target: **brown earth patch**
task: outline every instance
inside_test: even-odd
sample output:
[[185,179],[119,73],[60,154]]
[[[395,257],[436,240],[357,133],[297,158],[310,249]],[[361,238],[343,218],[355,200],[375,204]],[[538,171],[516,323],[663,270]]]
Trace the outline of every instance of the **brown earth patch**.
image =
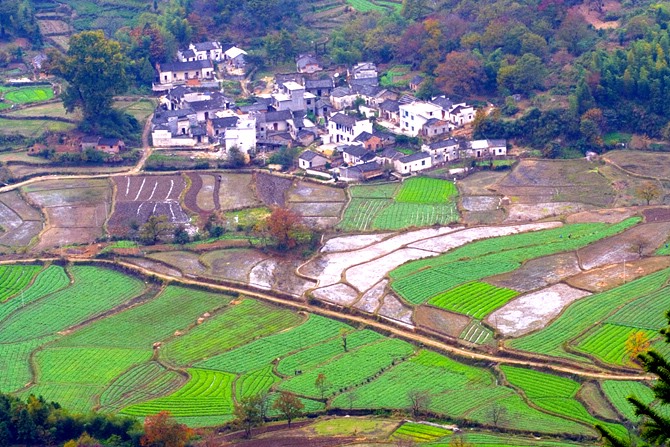
[[670,222],[670,208],[652,208],[650,209],[646,209],[642,211],[645,221],[649,223],[652,222]]
[[577,257],[574,253],[563,253],[530,260],[519,268],[511,272],[490,277],[485,279],[485,282],[500,287],[516,290],[523,293],[542,288],[560,281],[566,278],[581,273]]
[[632,260],[651,255],[665,242],[670,231],[670,222],[658,222],[638,225],[619,234],[596,242],[578,250],[578,255],[582,269],[589,270],[606,265]]
[[456,338],[457,339],[470,322],[470,318],[464,315],[450,312],[425,305],[422,305],[415,308],[414,318],[415,324],[419,327],[425,328]]
[[613,209],[607,209],[586,211],[574,214],[567,217],[566,222],[570,224],[575,223],[589,223],[591,222],[613,224],[618,223],[636,214],[636,210],[629,208],[615,208]]
[[604,21],[607,12],[615,12],[621,10],[621,4],[619,1],[609,0],[603,0],[604,5],[601,12],[594,10],[589,6],[589,2],[585,0],[584,4],[573,6],[570,10],[578,12],[584,17],[586,21],[596,29],[614,29],[619,27],[619,21]]
[[665,256],[661,257],[654,257],[625,262],[625,282],[624,279],[624,267],[623,263],[610,264],[605,266],[582,273],[566,280],[569,285],[596,293],[605,291],[619,286],[623,284],[666,268],[670,267],[670,257]]

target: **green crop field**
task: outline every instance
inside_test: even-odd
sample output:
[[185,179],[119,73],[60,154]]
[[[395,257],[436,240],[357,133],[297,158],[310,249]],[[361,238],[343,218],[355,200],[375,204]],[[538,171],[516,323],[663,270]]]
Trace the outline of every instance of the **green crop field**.
[[[335,356],[342,354],[343,350],[341,337],[337,336],[336,337],[323,343],[320,343],[281,359],[277,367],[277,372],[282,375],[289,376],[295,375],[295,371],[306,371],[328,361]],[[366,344],[375,342],[381,340],[383,337],[377,333],[369,330],[364,330],[351,333],[347,337],[347,345],[350,350]]]
[[302,320],[297,314],[253,300],[243,300],[234,305],[227,307],[220,313],[208,319],[184,335],[173,339],[166,343],[163,349],[162,354],[173,363],[180,365],[189,365],[195,361],[204,360],[226,351],[234,347],[248,343],[257,338],[272,334],[300,324]]
[[315,383],[319,374],[323,374],[327,378],[324,396],[330,396],[347,388],[360,385],[390,366],[400,361],[411,354],[414,350],[413,346],[403,341],[395,339],[388,339],[375,343],[369,344],[342,354],[323,366],[311,370],[282,382],[279,389],[289,391],[306,397],[320,398],[321,394]]
[[655,400],[654,392],[647,386],[640,382],[607,380],[602,382],[602,389],[605,395],[618,411],[621,414],[627,419],[634,422],[638,422],[640,418],[634,414],[634,407],[625,399],[630,396],[634,396],[641,400],[644,404],[649,404]]
[[236,349],[195,364],[196,367],[208,368],[237,373],[243,373],[261,368],[275,359],[305,348],[333,337],[339,334],[340,329],[350,329],[347,325],[312,314],[306,322],[290,330],[258,339]]
[[622,426],[614,424],[606,424],[593,417],[575,397],[580,385],[575,381],[565,378],[532,370],[504,365],[501,365],[501,369],[510,383],[523,391],[527,398],[537,406],[551,413],[579,421],[591,426],[600,423],[619,434],[626,434],[627,430]]
[[618,365],[629,365],[631,360],[626,350],[626,342],[633,333],[641,332],[650,340],[654,339],[658,334],[654,331],[644,330],[612,324],[604,324],[599,326],[578,344],[577,349],[585,353],[593,356],[603,362]]
[[454,184],[448,181],[437,179],[421,177],[414,177],[404,181],[398,193],[395,197],[396,202],[407,203],[436,204],[451,202],[458,195],[458,191]]
[[70,285],[70,281],[62,267],[52,265],[39,273],[29,288],[15,299],[10,300],[0,304],[0,325],[9,316],[14,312],[27,306],[34,301],[48,297],[49,295]]
[[472,320],[470,324],[462,331],[459,338],[472,343],[479,344],[486,344],[493,341],[493,331],[487,327],[483,325],[480,321],[476,320]]
[[275,375],[272,370],[272,365],[269,365],[259,370],[250,372],[239,377],[235,382],[236,398],[239,399],[249,396],[253,396],[267,392],[271,386],[280,381],[280,378]]
[[466,432],[451,436],[447,436],[444,440],[444,443],[433,443],[430,447],[447,447],[452,438],[457,438],[461,439],[465,442],[476,446],[497,447],[572,447],[590,445],[594,444],[580,442],[579,444],[543,439],[531,438],[527,438],[511,435],[488,433],[474,433]]
[[349,188],[349,192],[352,198],[365,198],[390,199],[394,197],[400,187],[400,183],[383,183],[385,184],[369,185],[354,185]]
[[52,294],[48,299],[35,301],[15,311],[0,323],[0,342],[8,343],[41,337],[59,332],[124,303],[141,293],[144,287],[144,283],[137,279],[112,270],[88,266],[72,266],[71,271],[74,278],[74,284],[67,288]]
[[0,303],[1,303],[18,294],[29,284],[42,268],[41,266],[33,265],[0,265]]
[[342,220],[338,225],[340,229],[350,231],[383,230],[397,230],[412,227],[419,227],[440,224],[444,225],[458,220],[459,216],[456,206],[457,189],[452,182],[430,178],[416,177],[405,180],[402,184],[390,183],[375,185],[364,185],[352,186],[349,191],[352,198],[345,211]]
[[183,378],[176,372],[167,370],[156,362],[149,362],[138,365],[115,379],[106,390],[100,395],[100,406],[105,411],[119,411],[124,407],[150,399],[159,397],[177,389],[183,382]]
[[438,295],[429,300],[429,304],[452,311],[469,315],[477,319],[481,319],[499,307],[500,307],[518,295],[516,291],[509,289],[497,287],[483,282],[473,282],[456,287]]
[[616,225],[596,224],[573,224],[558,228],[482,240],[460,247],[440,256],[410,262],[393,270],[389,274],[393,280],[391,284],[392,288],[410,303],[420,304],[450,289],[471,281],[476,281],[492,275],[508,272],[518,268],[524,261],[557,253],[575,250],[598,240],[618,233],[639,222],[638,218],[630,218]]
[[648,294],[628,303],[607,319],[608,323],[621,325],[653,331],[658,331],[667,326],[668,321],[665,314],[670,307],[670,287],[665,287],[653,293]]
[[643,297],[660,289],[666,284],[670,270],[662,270],[611,290],[582,299],[569,306],[560,316],[544,329],[535,333],[508,342],[509,346],[516,349],[548,355],[571,358],[584,361],[583,357],[576,356],[565,351],[564,344],[577,337],[591,326],[596,321],[601,321],[607,318],[615,309],[638,298]]
[[388,10],[382,6],[378,5],[367,0],[347,0],[347,3],[351,5],[355,9],[360,12],[366,12],[371,11],[384,12]]
[[122,410],[122,414],[137,416],[144,416],[157,413],[161,411],[169,411],[173,416],[190,417],[224,415],[232,414],[233,408],[232,385],[235,375],[218,371],[197,369],[188,369],[191,378],[182,388],[167,396],[130,406]]
[[3,93],[5,101],[9,101],[18,104],[37,102],[44,101],[53,98],[54,95],[51,86],[44,86],[40,87],[23,87],[15,89],[10,89]]
[[33,351],[44,344],[52,340],[56,337],[50,336],[11,344],[0,344],[0,391],[5,392],[12,392],[18,390],[31,381],[32,377],[32,372],[30,366],[30,357]]
[[450,430],[440,427],[410,422],[406,422],[393,432],[391,439],[410,440],[418,442],[428,442],[435,441],[452,433]]

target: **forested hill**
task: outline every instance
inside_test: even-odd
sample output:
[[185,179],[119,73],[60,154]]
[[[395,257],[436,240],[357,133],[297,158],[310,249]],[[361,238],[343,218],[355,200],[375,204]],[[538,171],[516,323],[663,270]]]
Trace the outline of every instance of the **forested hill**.
[[[409,71],[422,73],[425,79],[417,93],[420,98],[442,93],[457,99],[488,101],[498,106],[495,112],[476,121],[476,136],[491,138],[512,138],[516,143],[543,149],[548,156],[564,155],[566,151],[600,150],[619,142],[606,136],[613,131],[625,131],[657,138],[670,135],[670,72],[668,67],[670,47],[667,25],[670,15],[670,3],[647,0],[332,0],[173,0],[98,2],[91,0],[64,0],[73,11],[75,29],[103,27],[106,34],[126,43],[136,64],[138,79],[152,75],[146,60],[152,62],[173,58],[176,48],[197,40],[216,39],[227,45],[238,44],[249,50],[251,66],[278,66],[286,72],[297,54],[314,51],[315,43],[327,40],[324,58],[334,64],[351,64],[368,59],[382,65],[382,72],[400,66]],[[55,0],[31,0],[37,9]]]

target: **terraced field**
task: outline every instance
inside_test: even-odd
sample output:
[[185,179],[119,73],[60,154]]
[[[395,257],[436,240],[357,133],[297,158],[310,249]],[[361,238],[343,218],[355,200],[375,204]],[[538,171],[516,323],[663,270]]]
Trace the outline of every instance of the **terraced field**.
[[354,186],[350,188],[351,199],[338,226],[341,230],[352,231],[389,230],[399,230],[411,227],[422,227],[438,224],[444,225],[457,220],[459,216],[455,205],[457,191],[453,183],[443,180],[419,177],[406,179],[402,184],[391,183],[387,184]]

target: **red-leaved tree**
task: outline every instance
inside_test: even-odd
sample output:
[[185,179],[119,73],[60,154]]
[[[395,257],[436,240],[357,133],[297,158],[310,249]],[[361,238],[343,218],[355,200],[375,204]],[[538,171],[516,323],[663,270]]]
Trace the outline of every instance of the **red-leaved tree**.
[[169,411],[162,411],[156,415],[146,416],[144,424],[144,429],[145,433],[140,440],[140,444],[144,447],[181,447],[185,446],[193,434],[192,430],[185,425],[176,422],[170,415]]

